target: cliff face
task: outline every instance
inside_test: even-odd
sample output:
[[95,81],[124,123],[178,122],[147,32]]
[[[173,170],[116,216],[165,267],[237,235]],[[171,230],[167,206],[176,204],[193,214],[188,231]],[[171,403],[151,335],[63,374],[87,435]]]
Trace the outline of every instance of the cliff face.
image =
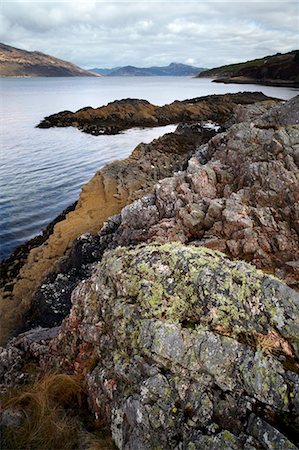
[[299,51],[295,51],[284,54],[279,54],[238,64],[228,65],[201,72],[197,77],[213,77],[215,82],[234,83],[253,83],[283,86],[290,86],[299,87]]
[[[0,391],[32,379],[31,363],[37,364],[39,373],[58,371],[79,374],[87,382],[90,413],[96,417],[106,417],[116,446],[120,449],[168,449],[295,450],[299,442],[299,296],[294,288],[298,287],[299,141],[299,96],[288,102],[269,101],[247,106],[238,106],[227,116],[226,131],[210,137],[199,124],[180,126],[176,133],[163,137],[151,144],[139,146],[128,160],[111,164],[99,173],[111,180],[113,195],[125,192],[128,204],[116,215],[108,219],[99,233],[80,236],[74,242],[68,255],[59,259],[38,289],[27,287],[28,293],[35,291],[33,298],[24,291],[22,297],[31,303],[26,327],[49,326],[28,331],[11,340],[5,349],[0,349]],[[77,230],[95,214],[94,226],[102,220],[96,213],[99,209],[95,187],[85,199],[93,198],[92,209],[84,209],[81,199],[76,208],[53,232],[59,251],[64,244],[62,225],[72,217]],[[4,430],[23,425],[25,414],[17,409],[17,420],[10,419],[15,412],[8,406],[0,422]],[[106,195],[104,204],[107,215],[112,196]],[[36,250],[40,255],[49,248],[51,236],[44,247]],[[30,279],[29,275],[15,283],[15,288]],[[269,271],[286,280],[289,285],[267,273]],[[82,222],[75,220],[82,207]],[[61,326],[53,326],[66,316]],[[181,170],[169,177],[170,170]]]
[[15,48],[4,44],[0,44],[0,77],[53,77],[78,76],[82,77],[87,76],[100,76],[79,67],[66,61],[61,60],[52,56],[47,55],[40,52],[31,52]]

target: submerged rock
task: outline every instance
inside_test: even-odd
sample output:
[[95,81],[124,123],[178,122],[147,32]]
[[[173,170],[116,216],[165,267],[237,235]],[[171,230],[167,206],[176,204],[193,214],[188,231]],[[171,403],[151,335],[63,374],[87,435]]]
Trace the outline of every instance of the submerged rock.
[[[260,272],[246,263],[229,261],[222,254],[211,250],[178,244],[165,244],[122,248],[106,253],[91,279],[83,281],[73,293],[71,314],[64,323],[58,337],[51,341],[48,356],[42,358],[49,369],[53,367],[85,374],[88,384],[91,408],[98,415],[104,410],[110,421],[113,438],[119,449],[191,449],[195,448],[272,449],[295,449],[298,415],[299,295],[279,281]],[[271,446],[271,435],[274,440],[276,447]]]

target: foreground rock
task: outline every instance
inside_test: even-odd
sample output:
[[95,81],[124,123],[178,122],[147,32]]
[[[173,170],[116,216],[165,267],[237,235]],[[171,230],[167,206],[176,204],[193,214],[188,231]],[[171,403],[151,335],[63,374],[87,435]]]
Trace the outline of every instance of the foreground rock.
[[78,283],[92,272],[94,263],[100,260],[105,250],[145,242],[178,242],[211,248],[225,252],[229,257],[250,261],[257,267],[284,279],[291,286],[298,289],[299,285],[299,195],[299,163],[298,156],[299,134],[299,96],[290,101],[280,105],[264,104],[237,108],[229,131],[215,136],[189,159],[186,170],[160,181],[155,185],[153,193],[137,200],[124,208],[120,214],[109,219],[99,234],[82,236],[75,241],[68,258],[60,262],[33,297],[32,306],[27,317],[27,327],[57,325],[69,311],[71,292]]
[[270,99],[260,92],[242,93],[219,95],[213,95],[182,101],[176,101],[170,104],[161,107],[152,104],[145,100],[130,99],[115,101],[99,108],[86,107],[75,112],[65,111],[47,117],[37,126],[41,128],[60,127],[66,127],[70,126],[78,128],[82,131],[95,135],[106,134],[115,134],[123,130],[133,127],[148,127],[161,126],[183,122],[188,123],[205,120],[210,120],[222,125],[232,113],[237,104],[247,104]]
[[50,341],[47,353],[40,351],[40,364],[47,370],[56,369],[83,374],[87,381],[91,408],[96,415],[105,414],[110,421],[113,438],[119,449],[278,449],[296,449],[299,407],[298,403],[299,385],[298,366],[299,346],[299,295],[278,280],[268,276],[242,261],[231,262],[221,254],[211,250],[178,244],[140,246],[133,249],[121,248],[107,253],[91,278],[81,283],[73,293],[71,314],[62,326],[59,335]]
[[[30,380],[31,375],[26,368],[33,362],[38,365],[40,373],[56,370],[81,374],[87,382],[91,412],[97,417],[105,416],[110,423],[112,436],[119,449],[170,449],[295,450],[298,443],[299,383],[299,295],[280,281],[264,274],[246,263],[229,261],[220,253],[207,249],[179,244],[143,245],[134,248],[119,248],[106,254],[91,278],[82,282],[73,293],[71,313],[60,328],[33,330],[12,340],[6,348],[0,350],[1,371],[0,376],[1,392]],[[6,421],[13,414],[8,410],[3,413],[6,428],[15,426],[15,420]],[[14,415],[20,421],[17,410]]]
[[[176,133],[164,136],[151,144],[138,146],[128,160],[111,164],[95,176],[88,191],[84,190],[76,208],[55,226],[52,234],[31,260],[32,250],[12,291],[6,298],[10,307],[17,298],[21,312],[27,311],[27,331],[11,340],[0,352],[0,393],[32,380],[33,374],[46,374],[55,371],[80,375],[88,386],[89,406],[94,417],[108,420],[115,443],[119,449],[293,450],[299,443],[299,294],[291,287],[298,287],[299,224],[299,96],[288,102],[268,102],[235,108],[226,118],[225,132],[216,134],[196,124],[179,126]],[[99,232],[74,238],[85,225],[96,232],[105,215],[118,212],[116,208],[122,208],[121,212],[109,218]],[[5,409],[0,424],[13,428],[22,418]],[[99,191],[102,196],[105,211],[99,208]],[[287,281],[288,285],[266,272],[274,273]],[[239,258],[251,261],[254,265],[242,262]],[[52,269],[42,278],[45,268]],[[30,329],[40,325],[47,328]],[[230,259],[218,250],[226,252]]]

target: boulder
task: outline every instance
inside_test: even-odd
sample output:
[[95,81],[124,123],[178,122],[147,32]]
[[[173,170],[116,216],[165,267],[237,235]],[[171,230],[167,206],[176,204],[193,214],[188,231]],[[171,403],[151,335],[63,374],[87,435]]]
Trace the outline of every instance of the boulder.
[[91,278],[82,282],[73,293],[71,314],[64,322],[58,336],[51,341],[48,354],[41,357],[48,369],[56,368],[84,374],[87,381],[91,408],[96,415],[104,412],[110,421],[113,439],[119,449],[219,449],[295,449],[298,420],[299,295],[280,281],[257,270],[252,266],[240,261],[230,261],[222,254],[208,249],[178,244],[150,244],[107,252]]

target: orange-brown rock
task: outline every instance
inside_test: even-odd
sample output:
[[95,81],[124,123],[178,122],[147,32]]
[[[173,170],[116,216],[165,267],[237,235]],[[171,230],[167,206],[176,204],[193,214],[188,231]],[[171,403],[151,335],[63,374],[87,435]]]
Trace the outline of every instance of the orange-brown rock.
[[115,134],[123,130],[133,127],[149,127],[160,126],[182,122],[187,123],[204,120],[212,120],[222,125],[233,112],[237,104],[247,104],[270,99],[260,92],[254,92],[252,93],[239,93],[220,95],[211,95],[183,101],[177,101],[160,107],[152,104],[145,100],[129,99],[112,102],[104,106],[98,108],[86,107],[74,113],[69,111],[63,111],[45,118],[38,126],[39,128],[62,127],[74,126],[84,132],[96,135],[105,134]]
[[[10,271],[10,267],[5,267],[5,283],[1,290],[0,306],[2,311],[0,327],[3,341],[21,320],[31,304],[33,294],[60,259],[69,252],[75,238],[85,233],[97,233],[108,218],[120,212],[124,206],[152,191],[154,184],[164,178],[171,176],[174,172],[184,169],[191,154],[195,152],[200,145],[208,141],[215,132],[195,126],[180,127],[178,132],[163,137],[148,145],[140,144],[128,159],[110,164],[98,172],[83,188],[75,210],[68,213],[64,219],[55,224],[53,231],[41,245],[31,249],[19,265],[20,271]],[[82,116],[83,123],[88,123],[88,117],[99,114],[103,119],[103,123],[117,124],[120,130],[131,126],[144,125],[145,121],[148,126],[179,122],[196,122],[208,119],[223,124],[231,119],[238,105],[270,100],[261,93],[239,93],[237,94],[215,95],[171,104],[160,108],[143,101],[124,101],[114,102],[97,110],[87,107],[75,114]],[[65,311],[62,299],[56,309]],[[58,312],[57,324],[61,321],[61,316]],[[62,126],[68,126],[66,120]],[[68,113],[61,116],[67,117]],[[60,274],[60,279],[65,275]],[[69,302],[69,292],[67,298]]]
[[190,156],[201,143],[207,141],[216,132],[202,129],[202,133],[181,129],[183,130],[165,135],[149,144],[139,144],[127,160],[113,162],[97,172],[94,176],[82,189],[79,200],[74,211],[70,212],[56,224],[48,238],[40,245],[31,249],[25,258],[18,273],[13,273],[13,278],[9,277],[10,266],[2,265],[4,284],[1,290],[1,317],[0,330],[4,340],[11,329],[15,327],[30,304],[31,298],[33,293],[49,270],[53,268],[58,259],[69,250],[75,238],[84,233],[94,233],[98,232],[107,218],[119,212],[127,204],[149,192],[158,180],[166,177],[183,168]]

